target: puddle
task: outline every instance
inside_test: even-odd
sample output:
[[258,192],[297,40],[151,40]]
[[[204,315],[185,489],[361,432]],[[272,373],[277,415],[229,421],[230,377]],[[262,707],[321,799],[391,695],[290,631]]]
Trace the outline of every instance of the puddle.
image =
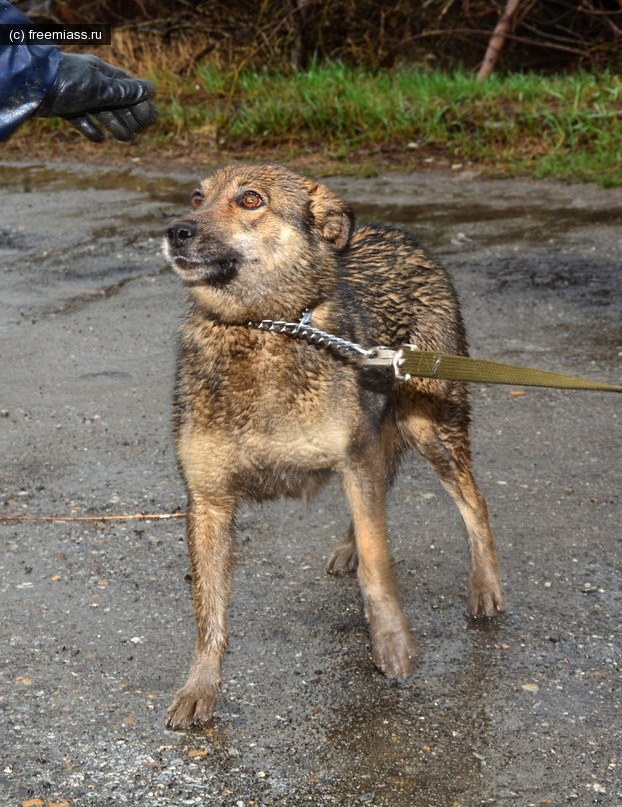
[[439,804],[459,804],[462,795],[476,789],[486,762],[483,755],[491,735],[489,710],[492,698],[503,685],[504,672],[493,649],[500,624],[492,621],[489,630],[476,628],[470,622],[467,631],[441,630],[439,639],[429,639],[417,675],[410,683],[388,686],[383,679],[370,679],[364,664],[347,660],[347,675],[331,696],[333,723],[327,732],[332,750],[332,766],[340,775],[342,801],[349,803],[391,804],[395,807],[435,807]]
[[113,383],[122,383],[131,379],[130,374],[120,371],[103,371],[99,372],[93,372],[81,374],[77,378],[78,380]]
[[[622,227],[622,206],[615,195],[612,204],[594,206],[580,196],[573,198],[571,188],[563,186],[563,192],[552,202],[551,187],[545,186],[548,193],[537,194],[532,187],[530,194],[505,191],[506,185],[512,186],[514,181],[490,180],[492,191],[477,187],[456,195],[455,186],[444,200],[441,180],[438,187],[417,188],[407,174],[403,179],[401,189],[392,200],[356,203],[355,198],[361,196],[360,182],[340,178],[338,191],[352,203],[359,222],[374,221],[414,229],[430,247],[446,242],[448,233],[462,229],[465,243],[473,237],[481,247],[521,240],[533,244],[545,243],[573,230],[590,227]],[[18,193],[31,193],[38,190],[55,191],[115,190],[146,195],[148,199],[167,203],[167,211],[162,213],[163,218],[176,215],[179,210],[187,207],[196,173],[191,171],[162,175],[148,174],[138,165],[122,169],[97,166],[51,166],[43,164],[25,165],[6,163],[0,165],[0,185]],[[111,237],[115,235],[115,225],[105,225],[95,236]],[[370,181],[368,195],[377,200],[374,184]],[[403,203],[410,196],[418,196],[419,202]],[[139,215],[135,220],[140,223],[144,217]]]
[[478,204],[459,205],[454,203],[450,205],[434,203],[408,204],[363,204],[354,206],[358,221],[374,221],[408,228],[423,235],[426,242],[433,246],[446,239],[446,233],[461,229],[464,241],[468,243],[469,238],[476,239],[479,246],[489,246],[510,241],[525,241],[534,245],[545,243],[562,236],[569,231],[589,227],[622,227],[622,206],[600,209],[538,205],[528,206],[523,203],[509,206],[496,207],[492,205]]
[[549,325],[545,327],[552,335],[552,340],[561,344],[564,356],[584,360],[588,360],[597,365],[602,365],[606,368],[615,367],[622,356],[622,327],[609,328],[601,325],[598,329],[588,329],[583,325],[573,326],[565,323],[561,325]]
[[148,175],[138,168],[124,170],[88,166],[64,167],[41,165],[20,165],[4,163],[0,167],[0,186],[18,193],[30,193],[40,190],[52,191],[121,190],[149,195],[150,199],[164,201],[174,204],[187,205],[192,187],[193,176]]
[[[120,168],[94,166],[1,163],[0,184],[10,202],[0,226],[0,257],[7,267],[6,277],[20,265],[19,288],[25,307],[40,310],[43,298],[48,310],[65,310],[68,301],[85,301],[115,292],[124,282],[147,275],[157,276],[163,269],[159,243],[169,221],[186,209],[197,173],[184,170],[166,175],[149,174],[136,164]],[[504,270],[495,255],[495,283],[525,283],[555,292],[577,284],[580,274],[557,258],[546,276],[539,271],[526,277],[520,246],[544,246],[547,252],[565,243],[578,245],[578,261],[587,260],[583,246],[584,230],[593,241],[605,236],[614,246],[621,243],[617,230],[622,227],[622,201],[620,194],[592,193],[588,189],[520,183],[498,180],[458,186],[448,176],[426,177],[421,187],[413,175],[394,175],[381,182],[345,179],[329,180],[347,200],[362,200],[353,205],[359,221],[377,221],[411,228],[423,244],[442,254],[453,251],[463,255],[498,246],[508,249]],[[593,283],[584,292],[594,304],[608,305],[610,284]],[[45,194],[37,204],[40,214],[31,219],[34,206],[28,194]],[[14,305],[6,296],[3,302]]]

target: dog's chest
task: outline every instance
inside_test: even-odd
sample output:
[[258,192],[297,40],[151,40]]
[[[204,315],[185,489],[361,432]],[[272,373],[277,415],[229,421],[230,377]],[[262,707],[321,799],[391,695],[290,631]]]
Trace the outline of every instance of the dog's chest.
[[343,366],[325,351],[278,334],[258,334],[242,331],[235,340],[230,333],[212,333],[202,339],[184,337],[179,363],[176,402],[176,433],[190,434],[214,455],[226,456],[228,461],[260,467],[298,465],[313,469],[335,467],[347,452],[359,414],[357,388],[352,369]]

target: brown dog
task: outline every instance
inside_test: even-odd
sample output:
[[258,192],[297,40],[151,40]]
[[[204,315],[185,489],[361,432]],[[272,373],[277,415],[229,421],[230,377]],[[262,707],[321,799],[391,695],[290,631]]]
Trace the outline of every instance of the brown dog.
[[471,559],[468,605],[473,615],[494,616],[505,607],[486,506],[471,474],[468,395],[464,384],[422,379],[398,381],[388,371],[363,368],[324,346],[313,345],[289,335],[252,329],[247,323],[265,319],[297,321],[309,310],[313,326],[367,346],[415,343],[420,349],[467,354],[466,340],[456,295],[444,270],[421,249],[411,235],[399,229],[366,225],[355,228],[350,208],[326,186],[294,174],[279,165],[222,168],[209,176],[191,198],[194,211],[170,225],[164,244],[165,256],[187,287],[189,310],[182,326],[174,412],[174,431],[178,456],[188,495],[187,533],[198,636],[196,654],[186,684],[177,692],[166,718],[171,729],[204,724],[212,715],[220,684],[222,658],[227,642],[226,616],[232,581],[235,513],[239,502],[285,495],[310,497],[333,471],[341,476],[352,519],[346,541],[329,560],[328,571],[338,574],[357,570],[371,637],[373,661],[389,678],[404,679],[413,672],[416,646],[398,599],[385,525],[385,495],[406,449],[415,448],[427,459],[458,506],[466,526]]

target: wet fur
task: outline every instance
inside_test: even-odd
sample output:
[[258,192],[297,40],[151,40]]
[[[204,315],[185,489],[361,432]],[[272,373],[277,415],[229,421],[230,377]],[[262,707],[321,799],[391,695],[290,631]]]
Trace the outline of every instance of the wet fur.
[[385,520],[385,496],[405,452],[413,447],[428,460],[462,513],[472,560],[468,604],[474,616],[494,616],[505,606],[485,504],[471,474],[468,392],[463,384],[421,379],[398,382],[387,371],[363,369],[328,350],[285,335],[250,329],[245,323],[266,318],[295,321],[311,308],[313,325],[368,346],[413,343],[422,349],[467,354],[467,343],[456,294],[445,271],[402,229],[370,225],[355,226],[351,208],[325,185],[299,176],[277,165],[220,168],[204,180],[194,199],[196,208],[170,227],[164,243],[165,256],[185,283],[189,307],[181,331],[174,411],[174,432],[179,462],[188,495],[187,533],[198,635],[195,656],[187,682],[175,696],[166,719],[171,729],[203,724],[211,718],[220,685],[222,657],[227,643],[227,608],[232,584],[235,510],[243,500],[259,501],[280,495],[311,497],[332,472],[339,473],[353,520],[344,543],[331,557],[327,570],[336,574],[357,571],[371,638],[373,662],[390,678],[404,679],[413,672],[417,646],[400,604],[391,564]]

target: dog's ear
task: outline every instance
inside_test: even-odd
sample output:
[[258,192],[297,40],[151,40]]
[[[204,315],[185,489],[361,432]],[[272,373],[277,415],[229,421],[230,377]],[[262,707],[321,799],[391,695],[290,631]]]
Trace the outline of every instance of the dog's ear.
[[309,192],[311,203],[311,212],[317,226],[326,240],[333,244],[338,251],[344,251],[348,244],[354,225],[354,215],[349,205],[325,185],[321,183],[312,183]]

